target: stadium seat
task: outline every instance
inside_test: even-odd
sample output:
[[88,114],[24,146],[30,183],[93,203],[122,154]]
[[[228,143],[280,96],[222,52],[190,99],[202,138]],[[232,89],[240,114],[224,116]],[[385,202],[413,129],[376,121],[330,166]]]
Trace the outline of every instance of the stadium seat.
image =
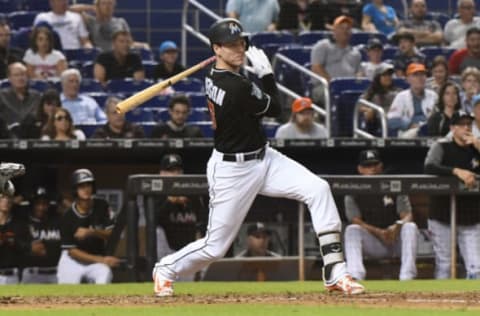
[[203,93],[190,93],[188,95],[190,99],[192,108],[202,108],[207,106],[207,99],[205,94]]
[[[274,70],[277,79],[280,83],[289,88],[298,94],[303,95],[306,89],[303,78],[301,72],[289,65],[282,61],[277,59],[274,63]],[[310,62],[310,56],[311,46],[291,46],[279,49],[278,54],[281,54],[288,58],[293,60],[301,65],[305,65],[306,63]]]
[[436,56],[442,55],[443,56],[448,60],[453,53],[455,52],[455,48],[441,47],[432,46],[428,46],[426,47],[422,47],[420,50],[421,54],[422,53],[426,56],[427,64],[430,64]]
[[150,137],[151,133],[153,129],[157,124],[157,122],[140,122],[140,127],[141,125],[143,129],[146,137]]
[[306,32],[302,32],[297,36],[297,40],[299,44],[304,45],[313,45],[319,41],[320,40],[330,37],[332,33],[329,31],[304,31]]
[[354,46],[362,44],[367,44],[367,43],[371,38],[375,38],[379,39],[382,43],[386,44],[388,41],[387,37],[383,34],[381,33],[361,32],[353,32],[350,41],[350,45]]
[[286,46],[281,48],[276,52],[280,54],[281,54],[290,59],[302,65],[306,63],[306,62],[310,62],[310,55],[312,47],[310,46],[305,46],[293,45],[291,46]]
[[23,5],[25,10],[36,11],[49,11],[50,9],[49,0],[23,0]]
[[253,34],[250,39],[251,43],[255,46],[263,49],[268,57],[271,58],[274,54],[278,48],[286,44],[294,43],[294,35],[287,31],[277,31],[275,32],[261,32]]
[[274,138],[275,136],[276,131],[280,125],[278,122],[263,122],[262,125],[264,130],[267,137],[268,138]]
[[138,107],[130,111],[126,112],[126,119],[131,122],[154,122],[154,117],[152,109],[151,109],[147,107]]
[[29,84],[28,82],[30,88],[38,91],[41,92],[45,91],[47,89],[52,87],[52,84],[46,81],[42,80],[29,80]]
[[449,14],[456,12],[457,4],[453,2],[457,1],[447,0],[440,1],[438,0],[426,0],[427,6],[429,11],[436,11],[444,13]]
[[155,69],[158,64],[156,61],[149,60],[147,61],[142,61],[142,64],[144,68],[145,72],[145,77],[149,79],[153,79],[154,77],[154,73]]
[[83,63],[80,70],[83,78],[92,78],[94,77],[93,72],[94,65],[94,61],[89,61],[84,63]]
[[192,125],[198,126],[201,130],[205,138],[213,138],[214,134],[214,132],[211,121],[202,121],[204,122],[199,122],[189,123]]
[[8,20],[9,24],[12,29],[19,29],[25,27],[31,27],[38,12],[32,11],[16,11],[9,14],[8,15]]
[[95,79],[91,78],[82,78],[82,80],[80,86],[80,92],[84,93],[91,92],[104,92],[103,86],[102,86],[100,82]]
[[330,92],[333,97],[338,96],[344,91],[351,90],[360,91],[364,91],[368,88],[371,83],[370,79],[365,78],[345,77],[340,78],[335,78],[331,80],[330,85]]
[[447,13],[437,12],[427,12],[426,17],[427,20],[433,20],[438,21],[442,28],[443,29],[446,24],[450,19],[449,15],[445,14]]
[[110,95],[104,92],[89,92],[85,94],[87,95],[94,99],[97,103],[102,109],[105,107],[105,103],[107,99]]
[[153,53],[150,49],[140,48],[135,48],[131,50],[131,51],[137,54],[141,57],[142,61],[152,61],[154,60],[154,56]]
[[21,10],[21,2],[18,0],[0,0],[0,12],[5,13],[13,12],[16,11]]
[[100,51],[98,48],[94,48],[88,49],[80,48],[82,49],[68,49],[64,50],[64,53],[67,59],[67,61],[75,67],[77,66],[80,67],[84,62],[95,61],[96,58]]
[[143,105],[143,106],[151,108],[166,108],[170,99],[171,96],[169,95],[160,95],[162,96],[157,96],[146,101]]
[[178,82],[172,86],[175,91],[180,92],[200,92],[204,91],[204,85],[203,81],[197,78],[187,78]]
[[335,100],[331,109],[331,124],[332,136],[337,137],[353,137],[353,116],[354,108],[359,97],[363,92],[359,90],[344,90]]
[[101,123],[92,123],[90,124],[79,124],[75,127],[81,130],[82,130],[86,137],[86,138],[90,138],[91,136],[97,128],[102,126],[105,124]]
[[393,77],[393,84],[398,87],[402,89],[408,89],[410,85],[409,84],[404,78],[399,78],[395,77],[394,79]]
[[106,91],[113,93],[121,93],[130,94],[144,89],[152,85],[152,81],[148,80],[144,80],[138,81],[131,78],[127,78],[123,79],[113,79],[107,82]]

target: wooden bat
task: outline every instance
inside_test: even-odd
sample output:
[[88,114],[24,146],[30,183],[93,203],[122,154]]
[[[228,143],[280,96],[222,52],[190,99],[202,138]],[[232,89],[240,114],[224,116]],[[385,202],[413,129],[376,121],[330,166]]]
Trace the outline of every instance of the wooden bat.
[[139,92],[120,102],[116,106],[116,111],[121,114],[125,113],[137,107],[145,102],[150,99],[156,96],[161,91],[166,88],[187,77],[203,68],[209,64],[215,61],[216,57],[213,56],[187,69],[182,72],[167,79],[151,86]]

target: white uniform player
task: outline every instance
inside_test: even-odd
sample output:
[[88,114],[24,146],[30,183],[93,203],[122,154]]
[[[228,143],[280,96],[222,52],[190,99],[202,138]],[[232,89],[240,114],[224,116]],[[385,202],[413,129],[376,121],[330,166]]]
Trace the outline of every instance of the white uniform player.
[[[234,19],[223,19],[213,25],[209,31],[209,37],[212,48],[217,58],[216,64],[209,72],[205,81],[209,107],[215,132],[215,147],[207,165],[207,177],[209,185],[210,205],[209,221],[205,237],[189,244],[175,253],[162,258],[156,265],[153,272],[155,284],[154,291],[157,296],[173,296],[173,281],[179,277],[199,271],[213,261],[223,257],[236,236],[241,225],[257,194],[274,197],[290,198],[306,203],[309,208],[314,228],[319,238],[324,264],[324,282],[328,290],[342,292],[346,294],[356,294],[364,292],[363,286],[354,281],[346,271],[340,236],[341,222],[328,183],[312,173],[301,165],[268,146],[261,124],[261,117],[266,116],[277,116],[280,112],[280,104],[271,66],[264,52],[252,46],[246,53],[248,46],[248,38],[239,22]],[[239,73],[246,54],[262,82],[263,90]]]

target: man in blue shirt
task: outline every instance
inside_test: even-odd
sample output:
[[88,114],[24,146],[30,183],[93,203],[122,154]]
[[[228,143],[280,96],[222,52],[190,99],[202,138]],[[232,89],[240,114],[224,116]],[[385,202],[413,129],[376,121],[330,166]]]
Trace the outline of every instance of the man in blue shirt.
[[80,72],[76,69],[71,68],[64,71],[61,76],[62,86],[62,93],[61,95],[62,107],[66,108],[71,114],[75,125],[79,124],[96,123],[105,123],[107,120],[106,116],[104,112],[93,98],[79,93],[80,85],[82,78]]

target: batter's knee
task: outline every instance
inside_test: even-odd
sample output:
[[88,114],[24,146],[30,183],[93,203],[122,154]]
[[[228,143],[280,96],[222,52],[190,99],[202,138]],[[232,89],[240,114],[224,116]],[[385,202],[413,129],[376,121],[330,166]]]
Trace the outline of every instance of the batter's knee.
[[206,256],[208,261],[212,262],[223,258],[227,252],[230,246],[230,245],[223,246],[223,244],[220,248],[218,245],[215,245],[207,243],[207,245],[204,250],[204,252]]

